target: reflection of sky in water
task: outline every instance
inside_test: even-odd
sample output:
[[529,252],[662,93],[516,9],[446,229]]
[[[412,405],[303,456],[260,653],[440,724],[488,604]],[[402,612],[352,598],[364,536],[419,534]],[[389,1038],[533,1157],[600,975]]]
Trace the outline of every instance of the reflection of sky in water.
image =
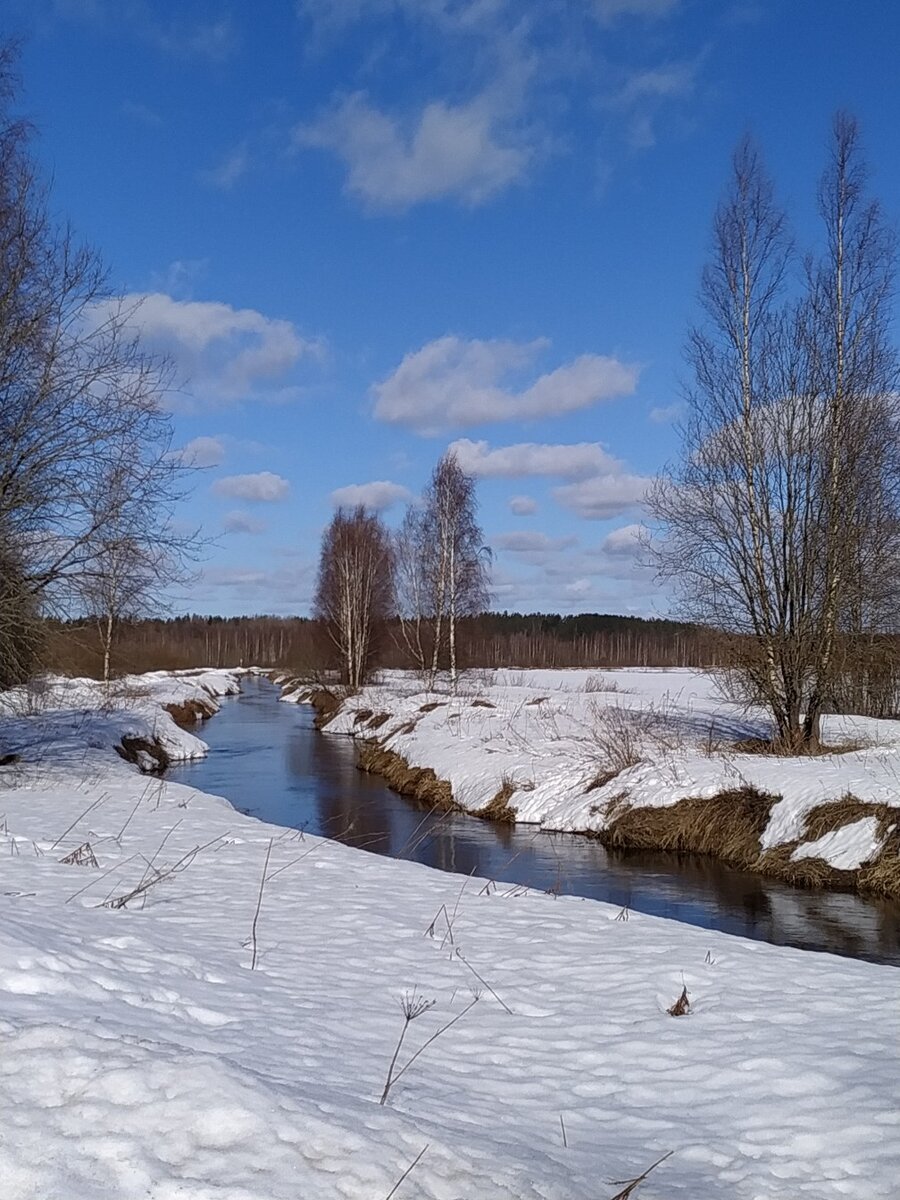
[[900,905],[834,892],[811,892],[788,887],[693,856],[614,853],[589,838],[541,833],[533,827],[492,824],[453,814],[431,814],[389,791],[378,779],[357,771],[351,739],[317,735],[309,707],[278,703],[276,690],[265,682],[248,681],[238,701],[225,700],[221,713],[204,726],[203,735],[212,748],[207,760],[172,769],[166,778],[227,797],[238,809],[280,825],[300,828],[382,854],[411,859],[441,869],[496,880],[501,889],[516,883],[543,890],[554,889],[756,939],[886,961],[900,965]]

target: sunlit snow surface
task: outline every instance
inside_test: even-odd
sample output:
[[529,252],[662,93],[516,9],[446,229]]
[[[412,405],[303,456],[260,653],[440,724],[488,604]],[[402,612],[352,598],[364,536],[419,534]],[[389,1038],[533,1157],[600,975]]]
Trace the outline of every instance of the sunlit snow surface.
[[[898,973],[896,969],[753,943],[615,909],[596,902],[531,893],[481,895],[482,883],[367,854],[243,817],[218,798],[142,776],[110,749],[125,720],[164,730],[188,755],[199,749],[152,706],[191,693],[190,676],[149,686],[138,714],[16,716],[0,722],[0,739],[21,745],[26,761],[0,770],[0,1040],[0,1192],[5,1200],[327,1200],[382,1200],[425,1146],[426,1152],[396,1194],[398,1200],[604,1200],[667,1151],[674,1152],[637,1192],[646,1200],[895,1197],[900,1168]],[[400,1063],[479,994],[475,1007],[421,1055],[380,1107],[378,1099],[402,1023],[399,1000],[411,989],[438,1003],[410,1026]],[[200,846],[182,869],[124,908],[102,907],[138,884],[148,860],[163,871]],[[269,840],[274,838],[258,924],[258,966],[251,972],[251,932]],[[99,867],[63,865],[60,859],[89,840]],[[686,984],[693,1009],[682,1018],[665,1013]],[[218,673],[220,691],[231,690],[235,677]]]
[[[429,767],[451,783],[455,800],[474,813],[489,803],[507,779],[518,787],[508,802],[517,819],[557,831],[602,830],[607,802],[623,795],[633,807],[667,806],[687,797],[707,797],[749,785],[783,798],[775,805],[761,841],[764,850],[801,837],[806,814],[815,806],[850,794],[863,801],[900,807],[900,722],[849,716],[824,716],[823,737],[827,744],[860,746],[849,752],[797,758],[739,752],[740,739],[769,738],[772,728],[764,713],[724,701],[712,676],[690,670],[623,670],[599,672],[572,670],[496,671],[482,680],[467,678],[459,697],[427,693],[407,675],[389,674],[381,685],[367,687],[349,701],[327,727],[327,732],[371,736],[357,712],[389,713],[391,718],[374,733],[413,766]],[[623,769],[601,787],[588,787],[610,762],[604,742],[620,743],[624,723],[640,761]],[[837,867],[851,854],[843,831],[815,851]],[[296,699],[302,692],[287,690],[283,699]]]

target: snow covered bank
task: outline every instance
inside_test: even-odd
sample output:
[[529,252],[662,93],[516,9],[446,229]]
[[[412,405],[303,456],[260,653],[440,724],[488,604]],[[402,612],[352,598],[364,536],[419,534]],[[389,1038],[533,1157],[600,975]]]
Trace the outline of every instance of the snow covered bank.
[[62,756],[77,756],[87,748],[124,751],[142,770],[155,771],[170,761],[183,761],[205,756],[207,744],[184,726],[218,711],[220,697],[239,693],[241,670],[201,669],[194,671],[163,671],[123,677],[107,686],[93,679],[47,676],[29,686],[0,692],[0,754],[16,755],[30,761],[47,756],[58,762]]
[[[486,885],[259,823],[188,787],[142,778],[134,767],[82,737],[88,722],[11,768],[0,769],[0,1040],[0,1172],[3,1200],[384,1200],[416,1159],[395,1200],[608,1200],[664,1153],[673,1152],[637,1190],[645,1200],[836,1200],[893,1197],[900,1168],[900,1120],[896,1100],[900,1016],[896,969],[747,942],[586,901]],[[409,1025],[397,1068],[453,1019],[378,1103],[403,1023],[400,1002],[413,995],[437,1002]],[[666,1013],[686,985],[691,1009],[679,1018]],[[26,717],[0,719],[5,741]]]
[[[615,845],[702,851],[793,882],[853,886],[900,897],[900,722],[836,716],[824,717],[823,736],[834,752],[804,759],[758,753],[771,732],[766,716],[723,701],[711,676],[686,670],[566,671],[502,671],[466,682],[465,694],[454,697],[424,692],[411,677],[396,673],[345,701],[325,726],[327,732],[351,735],[366,743],[361,760],[402,790],[479,815],[540,825],[549,830],[592,833]],[[304,700],[304,690],[288,687],[284,699]]]

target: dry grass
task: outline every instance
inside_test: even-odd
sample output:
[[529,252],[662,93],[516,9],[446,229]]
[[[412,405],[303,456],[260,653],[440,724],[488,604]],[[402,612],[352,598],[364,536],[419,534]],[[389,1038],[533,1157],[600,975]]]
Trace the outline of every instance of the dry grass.
[[450,782],[437,778],[433,769],[412,767],[401,755],[383,746],[376,740],[366,740],[359,744],[357,765],[360,770],[380,776],[394,791],[417,800],[433,809],[444,811],[461,811],[460,806],[454,801]]
[[872,862],[863,866],[857,874],[857,883],[860,889],[896,899],[900,899],[900,814],[895,808],[892,824],[882,824],[881,829],[884,840],[878,857]]
[[385,712],[382,712],[370,715],[366,723],[366,728],[370,730],[376,730],[386,723],[390,718],[391,713]]
[[898,818],[897,810],[885,805],[879,805],[860,800],[848,793],[839,799],[819,805],[806,814],[802,841],[815,841],[827,834],[870,816],[878,817],[880,822]]
[[316,688],[309,691],[307,699],[316,711],[314,724],[317,729],[322,729],[336,714],[342,705],[343,699],[334,692],[325,688]]
[[487,820],[492,820],[503,823],[514,823],[516,819],[516,811],[510,806],[509,801],[517,790],[517,786],[508,776],[504,775],[499,789],[489,802],[482,808],[475,811],[474,815]]
[[437,708],[446,706],[447,702],[433,701],[421,705],[418,711],[422,713],[429,713],[437,709]]
[[354,716],[354,725],[358,725],[370,719],[374,715],[372,709],[358,709]]
[[192,698],[177,704],[173,703],[165,706],[177,725],[184,729],[189,729],[200,721],[205,720],[214,715],[217,710],[215,703],[211,700],[205,701],[200,699]]
[[471,701],[471,707],[489,708],[492,709],[496,708],[496,705],[490,701],[483,698],[476,698]]
[[856,877],[854,872],[838,870],[820,858],[811,857],[794,860],[792,855],[800,843],[796,841],[780,845],[762,853],[754,867],[758,872],[798,887],[815,888],[854,889]]
[[849,739],[843,742],[830,744],[820,743],[813,746],[808,746],[789,754],[781,744],[771,738],[748,737],[730,743],[730,749],[737,753],[779,757],[821,757],[851,753],[870,748],[870,743],[863,739]]
[[760,838],[768,822],[770,810],[778,798],[748,786],[724,792],[710,799],[688,798],[666,807],[633,808],[626,805],[619,806],[602,836],[607,845],[623,849],[662,850],[710,855],[742,867],[752,867],[760,857]]

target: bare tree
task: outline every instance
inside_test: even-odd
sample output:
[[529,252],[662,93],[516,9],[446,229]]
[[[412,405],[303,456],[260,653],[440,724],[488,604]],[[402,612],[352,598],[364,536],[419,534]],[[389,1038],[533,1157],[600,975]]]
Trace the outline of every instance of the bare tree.
[[314,606],[315,615],[322,621],[338,658],[343,682],[355,689],[364,683],[372,664],[380,628],[392,613],[394,605],[393,556],[390,536],[378,516],[359,506],[353,509],[338,509],[323,536]]
[[0,537],[0,690],[26,681],[32,675],[43,641],[43,631],[35,598],[31,592],[21,558],[12,544]]
[[[135,331],[136,310],[109,295],[103,266],[93,249],[78,244],[69,227],[59,227],[50,214],[48,195],[29,153],[30,127],[10,113],[17,89],[15,45],[0,42],[0,528],[21,553],[27,585],[46,610],[71,611],[85,578],[107,551],[112,530],[126,518],[143,547],[166,545],[173,562],[196,544],[192,533],[180,530],[173,521],[174,506],[184,496],[188,467],[172,449],[172,422],[159,403],[172,378],[168,364],[145,353]],[[108,483],[115,475],[122,485],[111,490]]]
[[828,239],[820,260],[808,259],[798,287],[789,291],[792,251],[785,221],[755,147],[745,140],[734,155],[731,188],[715,218],[713,256],[702,277],[701,296],[707,322],[690,334],[688,352],[695,379],[683,436],[684,458],[671,476],[656,483],[649,507],[665,531],[655,553],[662,575],[675,580],[689,615],[731,633],[730,682],[740,696],[764,702],[772,712],[779,747],[795,753],[817,748],[821,711],[832,693],[848,629],[872,629],[887,618],[900,550],[894,415],[895,359],[887,339],[887,307],[894,255],[875,206],[864,204],[855,123],[842,116],[835,122],[833,160],[819,192]]
[[[453,690],[458,684],[458,619],[482,612],[488,605],[488,568],[490,559],[477,518],[477,501],[474,478],[463,471],[452,451],[440,457],[420,505],[409,507],[397,540],[398,573],[401,595],[401,629],[408,649],[433,686],[445,651]],[[424,630],[427,623],[427,644]]]

